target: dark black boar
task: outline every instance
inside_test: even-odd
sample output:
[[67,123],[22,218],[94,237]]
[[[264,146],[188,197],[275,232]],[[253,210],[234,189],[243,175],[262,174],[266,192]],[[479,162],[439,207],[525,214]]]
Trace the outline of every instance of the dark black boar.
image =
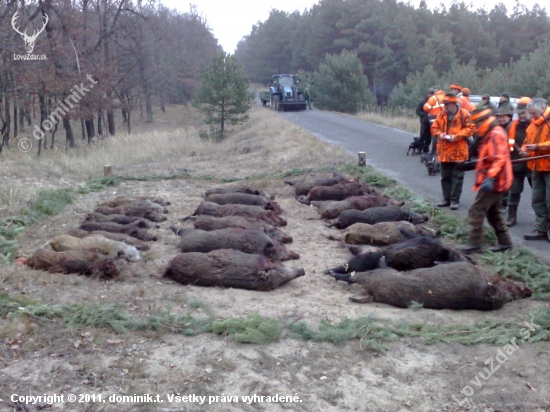
[[362,196],[352,196],[340,201],[324,201],[317,204],[313,203],[313,206],[317,207],[322,219],[333,219],[338,217],[344,210],[357,210],[362,211],[373,207],[392,206],[402,206],[405,202],[397,202],[390,198],[385,196],[369,195]]
[[341,274],[334,272],[330,273],[334,278],[352,283],[359,283],[365,287],[366,298],[351,298],[352,301],[360,303],[377,302],[405,308],[411,305],[413,301],[422,304],[424,308],[437,309],[471,309],[487,311],[501,308],[503,304],[512,300],[530,297],[532,293],[530,289],[521,287],[505,279],[492,275],[488,275],[475,266],[464,262],[458,262],[427,268],[417,269],[407,272],[399,272],[393,269],[377,269],[372,271]]
[[51,272],[68,274],[72,273],[95,276],[105,279],[111,279],[120,275],[119,264],[116,263],[113,258],[108,258],[101,254],[89,251],[79,250],[66,251],[62,253],[44,249],[37,249],[25,264],[32,268]]
[[349,179],[338,173],[334,171],[333,177],[327,178],[325,177],[307,176],[301,179],[294,181],[285,181],[285,183],[294,186],[295,192],[295,197],[302,196],[307,196],[308,192],[314,187],[319,186],[332,186],[341,183],[348,183]]
[[80,229],[82,229],[90,232],[99,231],[104,231],[114,233],[122,233],[136,238],[140,240],[147,241],[156,241],[157,237],[151,234],[144,229],[141,229],[134,225],[121,225],[116,223],[110,222],[99,222],[85,221],[80,225]]
[[258,219],[254,219],[238,216],[230,216],[220,217],[220,218],[208,215],[198,215],[194,220],[194,227],[201,230],[210,231],[233,227],[250,230],[265,230],[268,235],[274,239],[284,244],[292,242],[292,237],[264,221]]
[[245,253],[256,254],[262,254],[274,260],[281,260],[299,259],[300,256],[296,253],[291,251],[269,236],[265,231],[259,230],[249,230],[233,228],[222,229],[209,232],[197,229],[181,229],[171,228],[176,234],[180,236],[179,247],[183,253],[194,252],[198,252],[207,253],[214,250],[225,249],[234,249],[239,250]]
[[335,226],[340,229],[344,229],[356,223],[365,223],[373,225],[380,222],[397,221],[408,221],[414,224],[419,224],[425,222],[426,220],[423,216],[411,211],[407,211],[395,206],[386,206],[384,207],[374,207],[363,211],[355,210],[347,210],[342,212],[338,217],[337,221],[331,224],[330,227]]
[[173,259],[166,270],[164,276],[183,284],[190,284],[200,286],[217,286],[239,288],[250,290],[267,291],[273,290],[288,282],[305,274],[303,269],[288,268],[278,262],[274,262],[261,255],[244,253],[233,249],[222,249],[204,253],[193,252],[180,254]]
[[151,228],[155,226],[147,219],[141,218],[136,216],[120,215],[116,214],[112,215],[106,215],[98,213],[92,212],[87,215],[85,219],[86,221],[105,222],[112,222],[125,225],[128,224],[133,224],[140,228]]
[[263,196],[267,201],[272,200],[272,197],[264,192],[254,188],[248,186],[240,185],[234,185],[236,186],[231,186],[212,188],[208,189],[205,193],[205,198],[212,194],[219,194],[238,193],[242,193]]
[[133,216],[140,217],[147,219],[154,222],[161,222],[167,220],[167,217],[155,211],[154,209],[147,206],[141,205],[128,204],[116,207],[101,206],[96,208],[95,212],[106,215],[118,214],[123,215]]
[[361,272],[375,269],[380,267],[380,262],[384,254],[382,249],[374,247],[367,247],[355,249],[353,247],[349,249],[355,255],[352,259],[343,265],[330,269],[325,270],[323,274],[332,274],[333,271],[336,274],[343,274],[355,272]]
[[[201,202],[193,214],[194,216],[201,215],[209,215],[217,217],[234,216],[239,216],[260,219],[274,226],[286,226],[287,222],[271,210],[266,210],[265,208],[257,206],[241,205],[228,204],[226,205],[221,205],[211,202]],[[189,220],[193,218],[193,216],[188,216],[182,220]]]

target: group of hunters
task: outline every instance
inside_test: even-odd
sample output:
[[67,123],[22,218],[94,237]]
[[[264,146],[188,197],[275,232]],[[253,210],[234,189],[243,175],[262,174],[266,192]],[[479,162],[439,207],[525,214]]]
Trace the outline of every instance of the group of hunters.
[[[496,253],[512,248],[512,241],[507,228],[516,224],[518,207],[526,178],[532,189],[531,203],[536,217],[534,232],[523,235],[526,240],[550,240],[550,110],[545,99],[523,97],[518,100],[516,109],[512,104],[508,93],[502,93],[497,107],[491,103],[489,95],[483,95],[480,103],[476,106],[469,101],[470,90],[455,84],[450,84],[451,92],[446,94],[440,87],[435,86],[419,104],[416,111],[421,120],[420,146],[425,153],[430,152],[436,154],[441,164],[441,183],[443,198],[437,207],[450,207],[453,211],[459,208],[465,170],[475,168],[476,176],[473,190],[478,192],[476,197],[468,212],[468,218],[471,229],[468,242],[458,247],[462,252],[469,253],[480,251],[485,216],[496,232],[498,244],[488,249]],[[509,212],[506,220],[502,213],[507,207]],[[514,111],[519,116],[513,121]]]

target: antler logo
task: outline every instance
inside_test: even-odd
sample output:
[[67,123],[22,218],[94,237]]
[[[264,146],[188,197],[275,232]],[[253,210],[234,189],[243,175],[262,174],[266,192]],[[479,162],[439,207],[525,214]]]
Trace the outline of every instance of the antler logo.
[[32,35],[29,36],[26,32],[21,32],[16,25],[16,20],[18,17],[18,11],[16,11],[11,20],[12,26],[17,33],[21,35],[21,36],[25,42],[25,47],[28,54],[32,53],[35,45],[35,42],[38,36],[45,28],[49,20],[48,14],[44,14],[44,20],[42,28],[38,30],[39,31],[34,30]]

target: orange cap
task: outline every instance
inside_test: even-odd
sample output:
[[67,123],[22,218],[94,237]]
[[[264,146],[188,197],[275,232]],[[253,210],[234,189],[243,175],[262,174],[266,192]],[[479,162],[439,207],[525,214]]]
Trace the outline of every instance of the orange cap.
[[446,94],[444,97],[443,101],[444,105],[446,103],[456,103],[458,102],[458,98],[453,94]]
[[451,84],[450,87],[451,90],[455,89],[461,91],[462,87],[460,85],[456,84]]
[[463,95],[468,95],[468,96],[470,95],[470,91],[469,88],[462,88],[461,92],[462,92]]

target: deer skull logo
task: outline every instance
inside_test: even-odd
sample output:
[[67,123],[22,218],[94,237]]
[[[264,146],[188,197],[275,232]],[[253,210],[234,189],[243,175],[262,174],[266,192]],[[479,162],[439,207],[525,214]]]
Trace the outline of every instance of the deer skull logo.
[[34,30],[32,35],[29,36],[26,32],[21,32],[16,25],[16,20],[18,17],[18,11],[16,11],[11,20],[12,26],[17,33],[21,35],[21,36],[25,42],[25,47],[28,54],[32,53],[35,45],[35,42],[38,36],[45,28],[49,20],[48,14],[44,14],[44,20],[42,28],[38,30],[39,31]]

